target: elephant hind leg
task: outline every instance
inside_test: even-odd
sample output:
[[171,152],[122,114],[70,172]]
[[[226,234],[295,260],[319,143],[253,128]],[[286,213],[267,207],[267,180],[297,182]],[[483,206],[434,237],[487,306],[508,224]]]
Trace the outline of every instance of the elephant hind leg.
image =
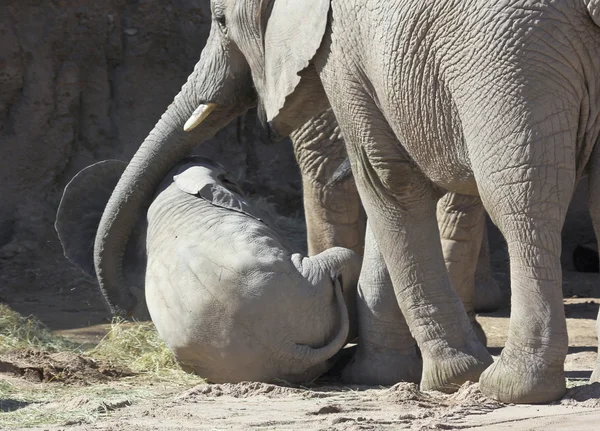
[[[588,199],[589,205],[589,209],[597,241],[600,243],[600,148],[597,147],[593,152],[589,172],[589,194]],[[591,382],[600,382],[600,348],[595,367],[595,368],[590,379]],[[596,329],[600,347],[600,309],[599,312],[596,325]]]
[[[568,347],[568,340],[561,285],[562,275],[560,262],[562,225],[575,186],[575,165],[565,137],[557,133],[552,138],[513,143],[512,154],[524,154],[523,160],[511,160],[510,167],[491,157],[475,172],[482,200],[488,212],[506,239],[510,258],[511,284],[511,316],[507,341],[499,359],[482,374],[480,381],[483,393],[502,402],[519,403],[540,403],[554,401],[566,392],[564,362]],[[532,160],[531,154],[542,154],[549,159]],[[552,160],[548,156],[548,147],[553,148],[556,159]]]

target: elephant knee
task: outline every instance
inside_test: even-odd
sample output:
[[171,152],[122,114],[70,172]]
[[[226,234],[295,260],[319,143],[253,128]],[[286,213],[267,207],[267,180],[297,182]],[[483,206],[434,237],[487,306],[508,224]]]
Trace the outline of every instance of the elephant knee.
[[372,199],[378,200],[377,205],[381,206],[407,210],[433,196],[429,180],[425,178],[415,165],[406,160],[381,157],[376,159],[371,159],[362,165],[364,171],[360,178],[356,177],[357,185],[366,191],[365,195]]

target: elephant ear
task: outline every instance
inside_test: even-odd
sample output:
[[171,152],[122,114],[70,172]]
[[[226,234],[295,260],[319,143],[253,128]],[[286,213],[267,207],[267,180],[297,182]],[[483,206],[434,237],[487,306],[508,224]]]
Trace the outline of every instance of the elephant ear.
[[90,276],[95,277],[93,254],[96,233],[101,218],[107,203],[128,163],[116,160],[106,160],[87,167],[74,176],[72,180],[66,186],[58,208],[55,224],[55,228],[63,247],[64,255],[85,273]]
[[321,45],[327,27],[330,4],[330,0],[275,0],[268,21],[265,34],[265,84],[263,102],[268,121],[273,120],[284,105],[286,99],[297,87],[301,79],[299,73],[307,67]]
[[192,166],[190,167],[185,167],[174,176],[175,185],[182,191],[189,194],[203,198],[216,206],[239,212],[260,220],[260,219],[252,214],[250,206],[239,194],[233,192],[225,187],[216,179],[213,169],[203,166]]

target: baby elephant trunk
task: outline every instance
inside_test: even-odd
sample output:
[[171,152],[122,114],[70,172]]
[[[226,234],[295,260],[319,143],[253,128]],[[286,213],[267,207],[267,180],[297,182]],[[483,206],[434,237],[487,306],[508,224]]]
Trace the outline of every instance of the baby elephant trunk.
[[330,359],[343,348],[347,341],[350,327],[349,316],[340,282],[337,279],[333,281],[335,290],[336,304],[341,321],[339,330],[330,343],[322,347],[315,348],[305,344],[294,344],[290,346],[288,360],[292,374],[303,375],[303,381],[308,381],[317,377],[327,371],[328,367],[327,361]]

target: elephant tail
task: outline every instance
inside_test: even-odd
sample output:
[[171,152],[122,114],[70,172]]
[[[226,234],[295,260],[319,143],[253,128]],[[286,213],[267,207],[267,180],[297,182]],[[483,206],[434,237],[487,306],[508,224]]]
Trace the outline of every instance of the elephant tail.
[[326,184],[326,187],[331,188],[329,187],[334,187],[343,182],[349,179],[353,178],[350,161],[347,156],[342,163],[338,167],[329,180]]
[[592,20],[594,21],[596,25],[600,27],[600,0],[584,0],[584,3]]
[[65,257],[88,275],[95,278],[95,271],[93,257],[93,250],[96,233],[104,210],[114,189],[126,167],[127,163],[116,160],[106,160],[87,167],[74,176],[65,188],[57,212],[55,224],[55,229],[62,244]]

